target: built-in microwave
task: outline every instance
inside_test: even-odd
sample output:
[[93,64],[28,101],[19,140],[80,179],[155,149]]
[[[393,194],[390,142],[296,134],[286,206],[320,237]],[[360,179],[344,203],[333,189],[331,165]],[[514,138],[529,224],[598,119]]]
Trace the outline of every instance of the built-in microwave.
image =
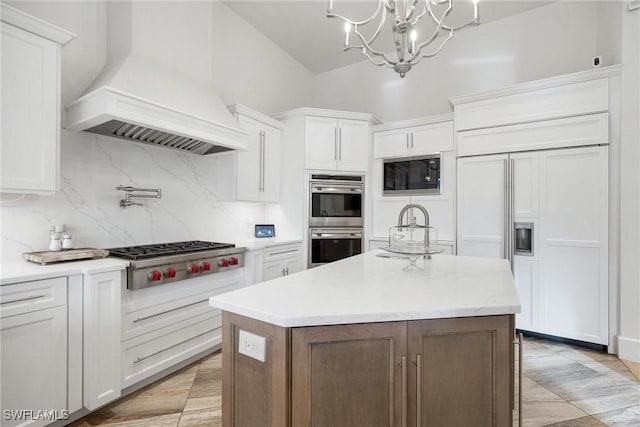
[[442,157],[441,153],[434,154],[412,157],[387,159],[383,160],[383,169],[382,173],[383,183],[383,195],[441,194],[441,171]]

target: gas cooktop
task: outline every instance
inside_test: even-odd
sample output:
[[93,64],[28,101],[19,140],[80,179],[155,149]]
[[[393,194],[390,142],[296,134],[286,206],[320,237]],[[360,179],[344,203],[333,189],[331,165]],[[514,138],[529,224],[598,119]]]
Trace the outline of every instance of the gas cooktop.
[[131,260],[145,259],[190,253],[223,249],[234,248],[234,244],[200,241],[189,241],[170,243],[153,244],[124,247],[109,249],[110,255]]
[[186,241],[179,242],[130,246],[109,249],[110,256],[126,259],[131,262],[127,270],[127,288],[134,290],[164,284],[169,284],[181,280],[194,278],[205,275],[227,271],[244,267],[244,248],[237,248],[234,244],[202,241]]

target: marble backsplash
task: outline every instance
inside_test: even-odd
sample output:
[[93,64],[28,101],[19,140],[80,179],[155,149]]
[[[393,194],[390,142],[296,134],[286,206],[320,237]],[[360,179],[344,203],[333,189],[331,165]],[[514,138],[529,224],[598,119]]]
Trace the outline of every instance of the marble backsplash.
[[[23,252],[48,250],[49,230],[54,224],[66,224],[68,231],[73,234],[74,248],[87,247],[105,248],[127,245],[199,239],[226,242],[246,241],[253,237],[254,224],[265,222],[265,205],[260,203],[222,201],[217,197],[219,186],[217,157],[207,157],[81,132],[61,130],[60,189],[54,196],[28,195],[17,201],[19,195],[3,194],[0,209],[0,259],[4,262],[20,259]],[[135,206],[123,209],[118,206],[124,194],[114,188],[119,185],[162,189],[162,199],[138,199],[144,206]]]

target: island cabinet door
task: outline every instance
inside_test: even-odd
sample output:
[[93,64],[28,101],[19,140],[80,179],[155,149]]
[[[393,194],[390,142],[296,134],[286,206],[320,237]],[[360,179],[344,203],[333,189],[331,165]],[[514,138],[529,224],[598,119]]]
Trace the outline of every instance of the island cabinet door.
[[292,328],[292,427],[337,427],[356,426],[379,427],[404,426],[403,413],[406,417],[406,384],[403,380],[403,369],[406,377],[406,322],[379,323]]
[[509,316],[488,316],[484,317],[408,321],[408,356],[410,360],[408,378],[409,398],[408,415],[408,426],[512,426],[511,380],[514,368],[510,360],[513,336]]

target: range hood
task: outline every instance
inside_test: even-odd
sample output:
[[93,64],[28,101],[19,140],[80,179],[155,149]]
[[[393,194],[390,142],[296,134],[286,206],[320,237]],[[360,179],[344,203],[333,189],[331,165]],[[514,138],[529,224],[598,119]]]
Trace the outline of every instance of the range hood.
[[[147,55],[144,44],[137,40],[137,32],[144,31],[149,22],[141,22],[145,11],[135,9],[149,7],[142,2],[119,1],[107,3],[107,63],[96,79],[80,98],[66,106],[67,114],[67,129],[83,131],[204,155],[231,150],[247,150],[248,134],[241,129],[222,101],[210,88],[206,79],[185,73],[186,64],[173,64],[165,58],[154,57],[152,52]],[[170,27],[164,27],[162,31],[172,31]]]

